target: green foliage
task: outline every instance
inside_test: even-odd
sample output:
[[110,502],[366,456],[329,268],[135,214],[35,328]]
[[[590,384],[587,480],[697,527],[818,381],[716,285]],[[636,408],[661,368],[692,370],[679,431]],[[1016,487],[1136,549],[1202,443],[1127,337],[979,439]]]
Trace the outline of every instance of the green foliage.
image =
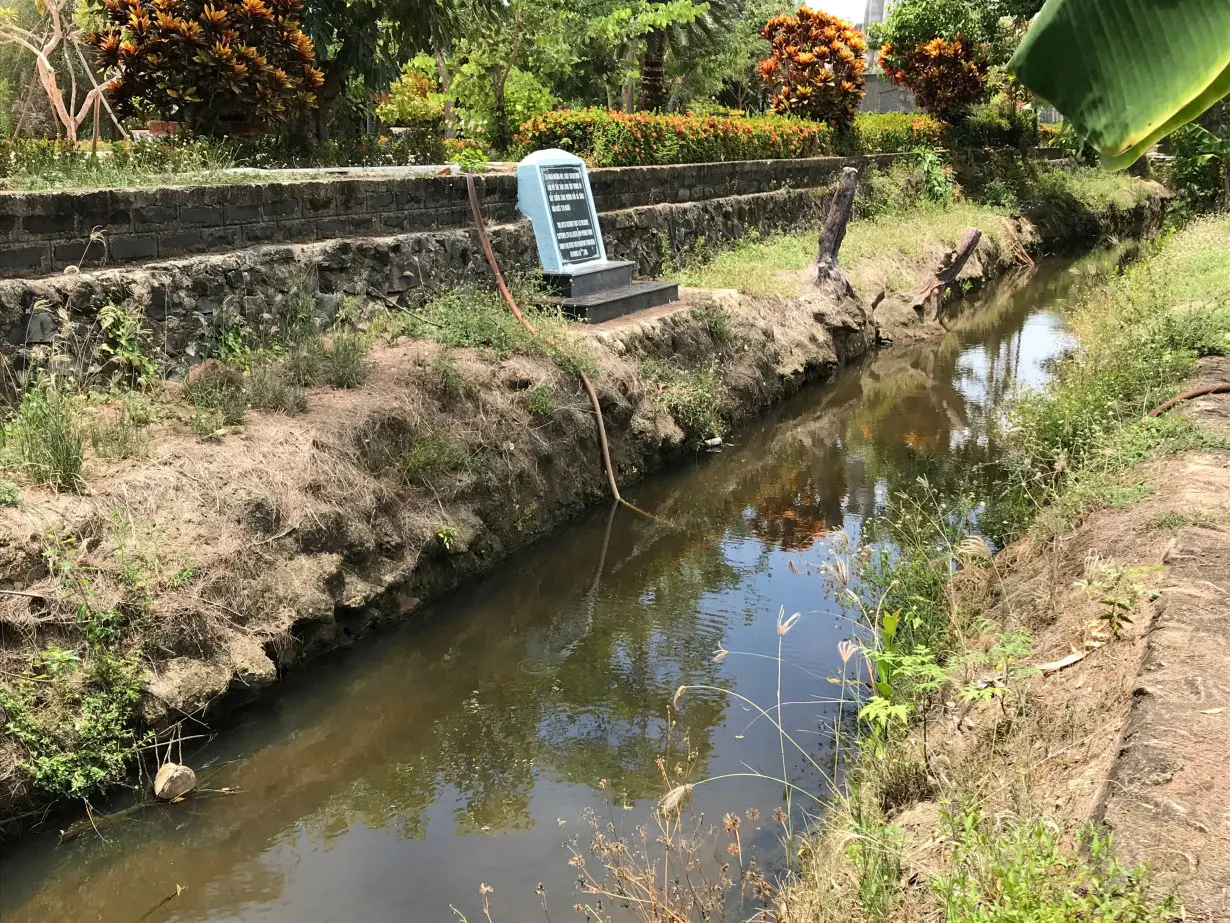
[[83,663],[75,653],[49,647],[13,684],[0,684],[0,705],[8,719],[4,730],[25,746],[28,755],[19,765],[39,788],[56,797],[86,798],[97,788],[121,779],[138,743],[133,731],[142,689],[141,670],[137,652],[125,657],[95,646]]
[[183,387],[183,396],[197,411],[196,429],[207,435],[222,426],[233,426],[243,423],[246,406],[243,375],[218,361],[211,360],[190,373]]
[[376,114],[385,125],[406,127],[425,122],[434,122],[441,133],[443,129],[443,104],[437,99],[432,98],[433,84],[411,67],[407,67],[398,81],[390,87],[388,100],[377,107]]
[[399,462],[400,471],[407,483],[429,487],[438,486],[435,482],[456,474],[477,469],[479,460],[461,443],[433,434],[415,437]]
[[921,147],[938,147],[941,141],[942,123],[930,116],[918,113],[869,113],[861,112],[856,115],[853,128],[853,145],[848,153],[887,153],[908,151]]
[[450,160],[456,164],[462,173],[483,173],[488,171],[489,159],[486,150],[480,145],[469,144],[455,147],[449,152]]
[[117,366],[116,375],[124,386],[133,387],[145,384],[158,376],[159,372],[158,366],[149,353],[152,347],[152,337],[144,322],[144,315],[133,303],[109,301],[98,311],[99,323],[106,340],[99,348],[102,354],[111,357],[110,361]]
[[77,489],[83,485],[82,473],[86,432],[81,421],[77,401],[54,380],[50,378],[26,390],[14,417],[4,428],[3,448],[13,464],[24,469],[36,482],[54,487]]
[[549,148],[565,149],[585,158],[595,166],[619,166],[784,158],[819,156],[832,151],[831,131],[826,124],[776,116],[724,118],[620,113],[597,109],[551,111],[524,124],[515,141],[523,152]]
[[370,371],[370,363],[366,357],[368,346],[366,339],[358,334],[338,334],[333,337],[324,357],[323,375],[325,380],[333,387],[346,389],[358,387],[365,381]]
[[125,395],[117,400],[112,407],[103,409],[91,422],[89,428],[89,439],[98,457],[113,458],[128,458],[143,457],[148,454],[148,428],[151,418],[148,408],[144,406],[137,395]]
[[548,416],[555,412],[557,407],[553,388],[548,384],[543,383],[530,390],[527,400],[527,408],[532,415],[540,417]]
[[437,538],[446,551],[452,551],[456,542],[460,535],[459,531],[455,526],[449,525],[443,525],[437,531]]
[[1230,207],[1230,129],[1223,129],[1225,136],[1221,136],[1197,123],[1191,123],[1179,129],[1170,137],[1174,158],[1170,172],[1170,184],[1180,197],[1182,204],[1189,214],[1211,211],[1222,200]]
[[918,156],[924,180],[923,187],[926,197],[933,202],[949,205],[955,198],[956,187],[952,168],[945,163],[943,157],[935,150],[920,148],[915,152]]
[[443,137],[440,124],[427,120],[408,126],[406,131],[387,135],[360,134],[326,139],[300,137],[296,135],[270,135],[258,138],[229,138],[225,149],[236,164],[257,169],[302,168],[352,166],[402,166],[443,163],[445,159]]
[[101,29],[88,33],[85,40],[97,50],[99,64],[112,83],[108,97],[121,118],[139,114],[182,121],[194,131],[211,134],[261,131],[313,105],[324,78],[315,65],[315,48],[298,26],[299,0],[281,0],[270,5],[261,0],[175,0],[162,5],[153,14],[137,0],[100,0],[91,10],[102,22]]
[[952,148],[1014,148],[1027,153],[1040,144],[1039,126],[1036,111],[1018,105],[1012,101],[1001,96],[997,99],[972,106],[962,119],[944,128],[942,142],[946,146]]
[[657,384],[661,401],[691,439],[698,441],[723,434],[725,430],[721,407],[724,395],[724,387],[718,374],[716,360],[704,369],[680,369],[658,360],[642,360],[641,370],[649,380]]
[[106,143],[97,155],[67,142],[26,138],[0,138],[0,181],[5,187],[20,189],[45,189],[69,187],[96,187],[141,186],[190,181],[194,183],[235,183],[248,179],[243,174],[223,172],[235,165],[227,151],[207,141],[174,136],[157,142]]
[[534,307],[543,295],[533,279],[509,279],[515,300],[538,330],[538,336],[531,334],[514,316],[497,291],[486,286],[468,285],[439,294],[421,311],[407,312],[400,320],[401,330],[409,335],[433,340],[449,347],[473,347],[503,356],[516,354],[544,356],[567,371],[592,370],[593,364],[570,330],[571,321],[567,320],[558,309],[550,306]]
[[281,364],[272,360],[266,360],[253,365],[249,373],[246,385],[247,398],[250,406],[257,409],[279,412],[290,416],[305,412],[307,408],[307,400],[302,388],[290,381]]
[[1221,0],[1191,0],[1181,3],[1160,3],[1153,0],[1121,0],[1112,10],[1099,0],[1049,0],[1032,24],[1010,62],[1010,70],[1025,86],[1057,108],[1102,155],[1107,168],[1120,169],[1134,163],[1152,145],[1201,114],[1230,92],[1230,5]]
[[1091,827],[1083,830],[1071,854],[1061,848],[1060,834],[1042,822],[1012,821],[997,827],[973,811],[952,818],[950,835],[954,846],[952,870],[936,878],[930,886],[944,904],[946,920],[967,923],[1075,923],[1094,920],[1119,921],[1123,923],[1160,923],[1183,918],[1175,897],[1154,897],[1143,868],[1125,869],[1113,859],[1110,838]]
[[0,508],[7,507],[15,507],[20,503],[21,495],[20,487],[12,482],[5,479],[0,479]]

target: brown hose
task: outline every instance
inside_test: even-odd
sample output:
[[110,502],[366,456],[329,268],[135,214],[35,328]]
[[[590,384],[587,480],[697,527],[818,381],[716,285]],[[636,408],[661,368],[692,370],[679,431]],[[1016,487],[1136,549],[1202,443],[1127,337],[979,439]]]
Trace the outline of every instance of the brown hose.
[[[478,199],[476,185],[472,174],[466,174],[466,180],[469,202],[482,249],[501,293],[514,315],[532,335],[539,336],[536,328],[518,307],[506,283],[497,261],[488,236]],[[657,518],[623,499],[619,490],[610,454],[603,416],[595,389],[584,371],[578,369],[577,373],[591,402],[595,416],[605,473],[610,491],[616,501],[634,511],[653,519]],[[558,348],[549,337],[542,337],[543,341],[553,348]]]
[[1215,385],[1202,387],[1181,394],[1162,404],[1148,413],[1146,417],[1155,418],[1168,411],[1180,403],[1209,394],[1230,393],[1230,383],[1223,383]]

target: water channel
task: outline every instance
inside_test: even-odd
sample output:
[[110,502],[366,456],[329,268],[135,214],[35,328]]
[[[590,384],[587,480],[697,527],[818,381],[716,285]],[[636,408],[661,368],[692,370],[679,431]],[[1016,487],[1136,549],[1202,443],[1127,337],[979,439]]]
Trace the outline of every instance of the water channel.
[[[26,838],[0,858],[0,918],[6,923],[224,923],[315,923],[456,920],[452,905],[472,920],[482,919],[479,883],[489,884],[495,923],[542,921],[541,881],[554,919],[572,919],[576,877],[565,843],[588,843],[587,808],[627,829],[644,822],[665,786],[659,764],[695,763],[694,778],[755,770],[781,776],[778,736],[755,712],[720,694],[684,695],[672,730],[668,708],[679,684],[722,686],[767,706],[776,699],[777,663],[739,653],[775,654],[778,608],[802,617],[784,639],[783,700],[831,697],[825,678],[841,669],[836,644],[855,630],[818,576],[798,564],[822,562],[836,529],[857,538],[862,522],[923,473],[939,486],[997,457],[991,424],[1014,387],[1043,381],[1047,361],[1067,345],[1059,309],[1076,281],[1110,257],[1043,263],[1029,281],[1000,282],[966,307],[941,341],[890,348],[797,397],[732,437],[734,444],[629,489],[630,500],[674,523],[669,529],[623,511],[596,510],[480,580],[434,603],[408,624],[295,672],[268,699],[241,713],[220,737],[185,754],[206,789],[236,789],[236,795],[202,795],[181,805],[137,811],[104,829],[61,843],[55,834]],[[744,823],[743,846],[772,868],[780,848],[772,812],[782,804],[781,785],[741,775],[696,789],[695,806],[716,822],[725,811],[758,810],[759,820]],[[809,705],[785,709],[785,726],[829,761],[834,708]],[[800,757],[787,757],[791,780],[818,791],[824,784]],[[734,653],[715,663],[718,646]]]

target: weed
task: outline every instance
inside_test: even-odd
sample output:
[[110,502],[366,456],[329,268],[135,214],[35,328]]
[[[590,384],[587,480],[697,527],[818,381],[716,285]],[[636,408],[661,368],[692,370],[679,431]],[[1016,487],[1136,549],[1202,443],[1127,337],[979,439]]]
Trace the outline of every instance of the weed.
[[957,190],[952,168],[945,163],[942,156],[935,150],[927,148],[918,148],[915,152],[918,156],[923,176],[923,188],[926,196],[930,201],[943,205],[951,204],[956,195]]
[[284,353],[281,366],[284,375],[292,385],[300,387],[312,387],[324,380],[326,369],[326,355],[323,339],[319,337],[311,337],[293,343]]
[[125,657],[96,646],[83,663],[77,654],[49,647],[13,685],[0,684],[0,705],[8,719],[4,730],[25,746],[28,755],[20,764],[39,788],[54,796],[85,798],[95,789],[121,778],[139,743],[133,731],[142,687],[142,669],[136,652]]
[[223,426],[235,426],[243,422],[246,405],[243,377],[241,373],[214,360],[210,360],[190,372],[183,388],[183,395],[198,411],[194,428],[206,435]]
[[647,359],[641,361],[641,369],[647,378],[659,386],[661,400],[689,436],[697,441],[724,434],[724,424],[721,411],[724,389],[717,371],[716,360],[703,370],[679,370],[658,360]]
[[190,560],[184,562],[180,568],[167,579],[167,584],[173,588],[181,588],[189,584],[196,579],[198,572],[197,565]]
[[125,396],[118,401],[116,406],[100,419],[95,419],[89,427],[89,436],[92,447],[97,455],[104,458],[128,458],[143,457],[147,455],[149,446],[148,427],[151,418],[148,411],[135,396]]
[[365,381],[370,371],[370,364],[366,358],[367,344],[364,338],[357,334],[338,334],[333,337],[330,345],[324,356],[323,375],[328,384],[336,388],[356,388]]
[[0,479],[0,508],[5,507],[15,507],[20,503],[21,495],[20,489],[16,484],[4,479]]
[[437,531],[437,538],[446,551],[452,551],[460,533],[456,527],[451,525],[441,526]]
[[3,445],[10,450],[15,464],[25,469],[36,482],[56,487],[76,489],[83,485],[81,474],[84,462],[85,429],[81,423],[76,401],[53,380],[49,378],[39,385],[26,390],[13,420],[5,427]]
[[1111,856],[1111,839],[1090,828],[1083,830],[1071,856],[1061,849],[1059,834],[1040,821],[1011,821],[996,828],[972,811],[949,818],[954,846],[951,871],[936,878],[930,886],[943,903],[946,919],[987,923],[1008,923],[1027,920],[1033,923],[1063,923],[1074,920],[1113,920],[1125,923],[1152,923],[1181,918],[1181,910],[1174,896],[1158,899],[1153,896],[1144,869],[1124,869]]
[[715,346],[720,348],[729,345],[733,339],[733,334],[726,314],[719,308],[711,306],[696,308],[691,311],[691,316],[695,319],[703,322],[709,335]]
[[528,392],[526,404],[531,415],[541,417],[548,416],[558,410],[553,388],[548,384],[544,383],[536,386]]
[[156,378],[159,373],[157,364],[149,354],[152,347],[151,335],[145,324],[143,315],[133,303],[109,301],[99,310],[99,322],[106,339],[99,347],[100,352],[111,357],[111,361],[119,367],[116,373],[121,383],[127,387],[138,386]]
[[456,473],[474,470],[478,461],[464,445],[435,435],[428,435],[413,439],[409,448],[400,459],[400,471],[408,483],[432,487],[432,482]]
[[263,361],[252,366],[247,379],[247,398],[250,406],[257,409],[283,413],[289,416],[304,413],[307,408],[307,399],[302,388],[288,381],[281,365],[271,361]]

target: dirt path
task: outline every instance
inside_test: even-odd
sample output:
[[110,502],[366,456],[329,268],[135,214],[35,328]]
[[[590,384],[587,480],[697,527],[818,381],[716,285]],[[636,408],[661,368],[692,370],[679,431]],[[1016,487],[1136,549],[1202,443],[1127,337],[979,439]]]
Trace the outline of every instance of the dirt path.
[[[1164,502],[1190,521],[1178,529],[1162,557],[1166,566],[1155,621],[1145,640],[1144,661],[1136,683],[1122,745],[1111,772],[1101,819],[1115,832],[1119,857],[1130,862],[1148,861],[1158,886],[1177,890],[1191,919],[1216,923],[1230,921],[1230,709],[1230,619],[1226,615],[1230,593],[1230,452],[1190,452],[1165,464]],[[1195,400],[1180,411],[1230,439],[1230,398],[1224,395]],[[1230,380],[1230,362],[1206,363],[1203,376],[1210,383]]]

